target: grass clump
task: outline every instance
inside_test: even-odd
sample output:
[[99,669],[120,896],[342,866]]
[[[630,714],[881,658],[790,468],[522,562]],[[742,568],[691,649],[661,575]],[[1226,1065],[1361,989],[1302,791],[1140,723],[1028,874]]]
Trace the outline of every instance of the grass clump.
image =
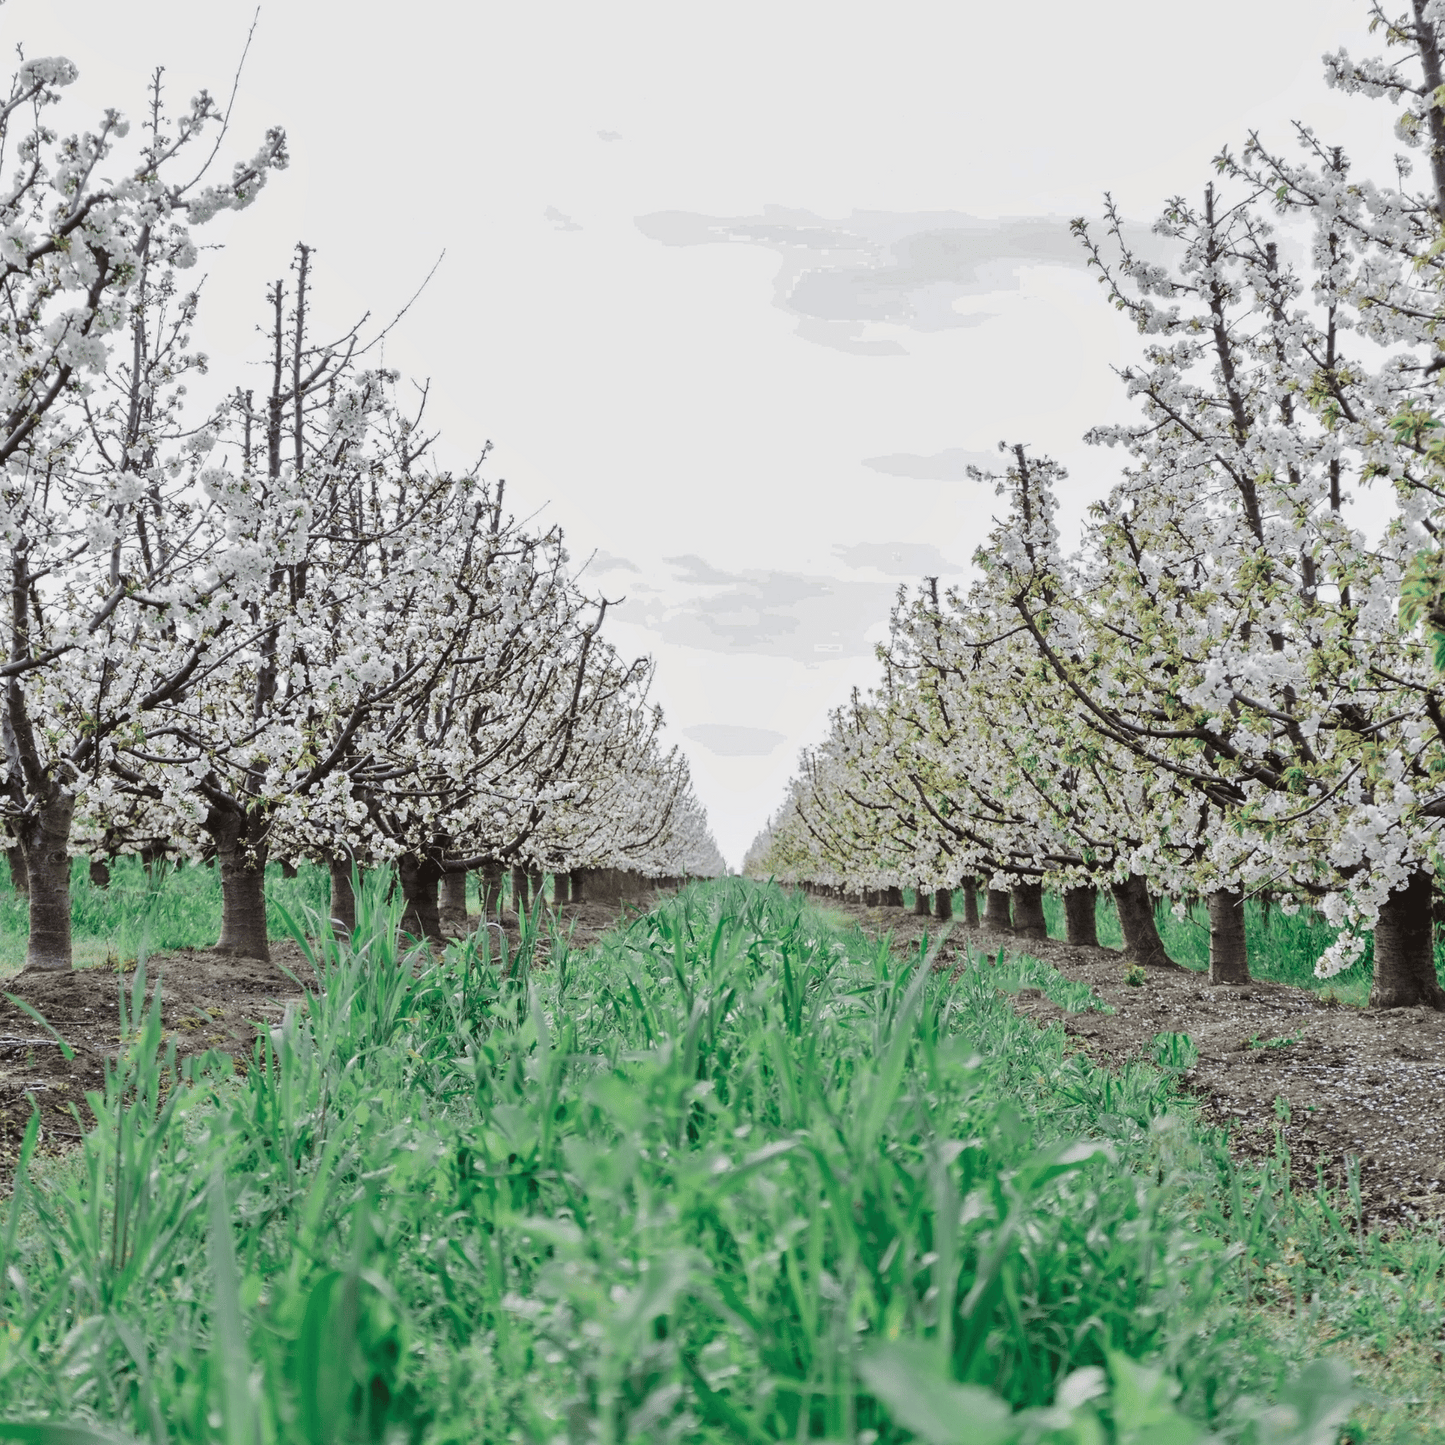
[[1089,984],[1067,978],[1052,967],[1025,954],[1006,955],[1001,948],[997,964],[987,953],[975,957],[971,948],[965,948],[965,955],[971,967],[988,967],[993,969],[991,977],[996,987],[1006,993],[1015,994],[1026,988],[1038,989],[1042,994],[1068,1013],[1106,1009]]
[[[1240,1172],[1173,1091],[1183,1045],[1165,1044],[1163,1062],[1106,1073],[1013,1011],[993,969],[975,960],[951,974],[844,929],[773,887],[732,880],[695,886],[580,957],[526,929],[518,956],[492,957],[485,932],[438,957],[396,950],[400,903],[368,878],[349,947],[321,933],[315,992],[262,1037],[243,1071],[218,1058],[178,1071],[139,982],[123,1006],[122,1032],[134,1040],[112,1072],[73,1163],[19,1183],[0,1240],[0,1417],[70,1422],[155,1441],[831,1441],[1187,1445],[1205,1440],[1327,1445],[1350,1410],[1371,1441],[1392,1426],[1387,1409],[1360,1403],[1345,1366],[1320,1359],[1328,1339],[1362,1326],[1419,1344],[1439,1332],[1440,1258],[1365,1237],[1329,1199],[1294,1200],[1278,1167]],[[1406,1272],[1428,1307],[1380,1286],[1384,1268]]]

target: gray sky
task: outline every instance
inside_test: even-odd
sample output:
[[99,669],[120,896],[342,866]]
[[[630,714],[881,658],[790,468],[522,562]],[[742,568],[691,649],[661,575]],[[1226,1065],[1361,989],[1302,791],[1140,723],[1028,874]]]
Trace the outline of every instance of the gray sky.
[[[432,382],[432,416],[458,460],[494,441],[490,467],[517,508],[563,524],[578,562],[597,551],[585,579],[623,603],[608,626],[618,645],[658,656],[658,691],[725,852],[734,863],[781,794],[799,746],[822,735],[825,710],[877,675],[872,655],[897,586],[929,571],[960,579],[996,500],[965,475],[1006,439],[1049,450],[1072,470],[1064,527],[1108,486],[1110,457],[1080,443],[1087,426],[1127,414],[1111,367],[1134,357],[1138,339],[1106,305],[1067,234],[1071,215],[1097,216],[1105,188],[1145,225],[1168,195],[1201,192],[1215,151],[1255,126],[1285,145],[1293,116],[1350,145],[1375,175],[1393,150],[1386,108],[1326,92],[1317,57],[1339,43],[1370,53],[1362,0],[1214,0],[1207,6],[1146,0],[1039,0],[1028,8],[959,0],[852,7],[818,3],[382,4],[290,0],[263,7],[234,119],[233,151],[249,150],[269,123],[288,127],[295,161],[246,214],[218,223],[198,338],[225,388],[251,375],[265,282],[284,273],[294,240],[317,247],[317,314],[339,328],[364,309],[389,318],[445,250],[436,279],[389,341],[388,362]],[[148,72],[161,63],[178,102],[204,85],[224,95],[253,13],[251,4],[9,0],[0,27],[30,55],[67,53],[83,72],[63,121],[71,129],[108,104],[139,116]]]

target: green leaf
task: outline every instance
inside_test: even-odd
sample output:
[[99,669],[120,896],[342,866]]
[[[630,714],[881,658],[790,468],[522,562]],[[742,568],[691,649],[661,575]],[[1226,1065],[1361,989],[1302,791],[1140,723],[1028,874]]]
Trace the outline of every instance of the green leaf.
[[353,1383],[344,1351],[339,1346],[333,1308],[333,1296],[342,1276],[339,1271],[332,1271],[322,1276],[310,1292],[298,1343],[298,1372],[299,1414],[305,1440],[311,1445],[324,1445],[335,1437],[345,1414]]
[[52,1036],[59,1046],[65,1059],[70,1062],[74,1057],[74,1051],[48,1022],[41,1013],[25,1000],[15,995],[5,993],[4,997],[13,1005],[25,1012]]
[[225,1445],[251,1445],[259,1438],[250,1388],[250,1350],[240,1305],[240,1283],[224,1180],[218,1163],[210,1183],[210,1257],[214,1282],[213,1325],[213,1348],[219,1356],[222,1415]]
[[1015,1438],[1019,1429],[1007,1404],[993,1392],[977,1386],[960,1385],[940,1373],[937,1350],[924,1342],[899,1341],[876,1344],[863,1355],[858,1368],[870,1391],[886,1406],[892,1419],[932,1445],[1000,1445]]
[[1335,1445],[1340,1431],[1359,1397],[1350,1369],[1340,1360],[1322,1359],[1313,1362],[1280,1391],[1280,1405],[1262,1411],[1252,1434],[1246,1438],[1253,1445]]
[[1161,1368],[1142,1365],[1112,1351],[1109,1356],[1109,1370],[1113,1386],[1111,1402],[1118,1445],[1191,1445],[1203,1435],[1202,1427],[1178,1414],[1173,1404],[1179,1386]]

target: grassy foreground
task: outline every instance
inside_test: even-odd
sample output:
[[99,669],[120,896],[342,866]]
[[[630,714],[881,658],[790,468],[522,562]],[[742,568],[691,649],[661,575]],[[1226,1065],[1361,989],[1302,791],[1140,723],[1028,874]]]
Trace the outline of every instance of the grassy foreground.
[[[992,969],[971,966],[951,978],[839,927],[773,887],[733,880],[696,886],[582,956],[532,933],[516,958],[493,962],[473,939],[438,960],[396,953],[398,911],[380,878],[368,882],[353,950],[322,943],[317,991],[235,1071],[220,1057],[176,1075],[138,991],[122,1009],[127,1048],[76,1156],[21,1179],[0,1225],[0,1420],[71,1423],[0,1427],[0,1437],[79,1445],[86,1441],[773,1441],[1188,1445],[1203,1438],[1289,1445],[1365,1440],[1443,1440],[1436,1350],[1445,1296],[1439,1241],[1359,1235],[1326,1198],[1290,1198],[1280,1168],[1236,1171],[1220,1139],[1199,1131],[1164,1067],[1107,1074],[1012,1012]],[[1077,1008],[1087,993],[1031,963],[1026,978]],[[1331,1351],[1365,1366],[1387,1393],[1372,1398]]]

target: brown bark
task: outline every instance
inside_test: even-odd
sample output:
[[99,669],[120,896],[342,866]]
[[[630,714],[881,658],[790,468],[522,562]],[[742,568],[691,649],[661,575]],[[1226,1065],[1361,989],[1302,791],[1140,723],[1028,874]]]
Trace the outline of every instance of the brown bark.
[[1207,896],[1210,925],[1209,980],[1212,985],[1246,983],[1250,981],[1246,944],[1243,889],[1238,887],[1231,889],[1216,889]]
[[1046,939],[1048,935],[1042,900],[1042,883],[1034,881],[1018,883],[1012,890],[1013,920],[1015,934],[1020,937],[1034,939]]
[[503,870],[500,863],[493,861],[484,863],[480,871],[482,898],[482,914],[484,919],[496,920],[500,917],[503,882]]
[[1010,894],[1005,890],[989,888],[986,893],[985,908],[981,923],[983,929],[994,932],[1012,933],[1012,922],[1010,908]]
[[21,841],[25,854],[24,860],[29,884],[29,935],[25,969],[65,970],[72,966],[71,937],[70,859],[68,844],[75,804],[74,797],[58,785],[51,788],[49,798],[21,824]]
[[267,850],[265,840],[248,837],[256,828],[255,820],[237,808],[213,808],[205,826],[217,845],[222,891],[222,927],[216,950],[270,962],[269,944],[267,936],[264,874]]
[[88,872],[90,882],[93,888],[104,890],[108,889],[110,884],[110,869],[108,861],[103,858],[92,858],[89,862]]
[[439,910],[438,889],[443,875],[441,865],[430,856],[419,860],[413,856],[400,859],[398,875],[405,902],[401,923],[402,930],[416,939],[439,943],[444,941]]
[[1098,890],[1092,886],[1065,890],[1063,897],[1067,943],[1078,946],[1097,947],[1097,906]]
[[463,871],[447,871],[442,874],[439,910],[440,921],[443,928],[468,932],[470,927],[467,909],[467,873]]
[[1168,955],[1158,932],[1155,920],[1154,902],[1149,892],[1146,879],[1141,875],[1131,874],[1126,881],[1111,887],[1124,939],[1124,955],[1129,962],[1142,966],[1177,966]]
[[952,890],[948,888],[941,888],[935,891],[934,900],[934,916],[941,921],[950,921],[953,915],[952,898]]
[[1435,970],[1431,910],[1431,875],[1420,869],[1411,874],[1405,888],[1391,893],[1381,908],[1374,932],[1374,977],[1369,1001],[1371,1008],[1395,1008],[1422,1005],[1445,1011],[1445,991],[1441,987]]
[[559,872],[554,874],[553,890],[555,903],[561,905],[573,901],[572,894],[572,875],[567,872]]
[[27,896],[29,891],[29,882],[23,846],[18,842],[5,850],[9,864],[12,886],[17,895]]
[[279,864],[281,875],[284,879],[295,879],[298,875],[298,869],[296,865],[289,860],[283,859]]
[[330,881],[330,919],[334,933],[339,937],[344,936],[349,938],[356,928],[356,901],[352,877],[353,864],[349,858],[332,858],[329,863]]
[[511,872],[512,902],[513,909],[519,918],[529,911],[528,892],[528,880],[526,870],[521,867],[512,867]]
[[165,848],[156,844],[147,844],[142,847],[138,855],[141,861],[149,883],[154,884],[156,880],[155,874],[156,864],[165,858]]
[[545,875],[543,870],[534,868],[528,871],[529,898],[533,904],[540,902],[545,907],[547,902],[545,888]]
[[976,877],[971,876],[963,878],[961,886],[964,900],[964,916],[966,925],[972,927],[978,927],[980,923],[980,917],[978,903],[978,881]]
[[[1411,0],[1416,36],[1425,86],[1431,101],[1445,82],[1437,29],[1438,22],[1427,16],[1428,0]],[[1445,215],[1445,119],[1438,106],[1427,101],[1425,112],[1430,142],[1428,149],[1435,195],[1433,208],[1438,219]]]
[[883,901],[886,907],[903,908],[902,889],[896,886],[891,886],[884,890],[884,897]]
[[916,887],[913,913],[917,916],[927,917],[931,915],[931,894],[921,883]]

